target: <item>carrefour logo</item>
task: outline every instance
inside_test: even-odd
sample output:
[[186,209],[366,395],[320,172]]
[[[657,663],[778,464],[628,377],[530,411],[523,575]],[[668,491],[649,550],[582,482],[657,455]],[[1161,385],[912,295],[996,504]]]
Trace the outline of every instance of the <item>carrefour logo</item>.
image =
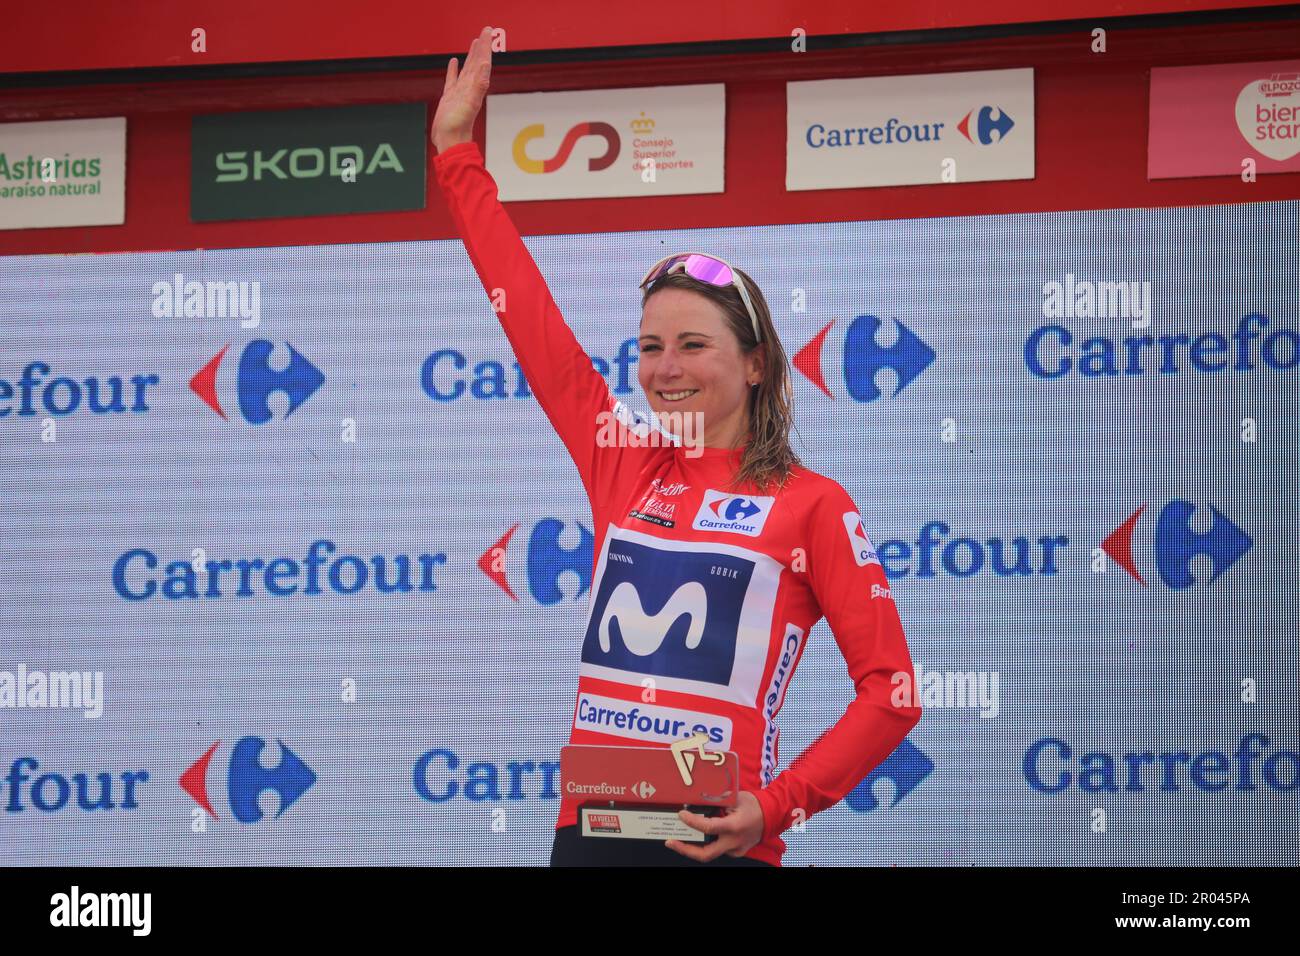
[[[289,355],[288,363],[282,370],[272,367],[271,358],[275,345],[268,340],[258,339],[247,344],[240,354],[234,385],[235,396],[242,419],[252,424],[264,424],[274,417],[269,401],[271,395],[282,392],[288,399],[286,418],[299,408],[321,387],[325,379],[323,373],[291,345],[285,342]],[[229,348],[227,344],[190,379],[189,387],[205,404],[225,420],[230,420],[218,396],[218,374]]]
[[1024,346],[1024,363],[1031,374],[1040,379],[1059,380],[1074,375],[1093,379],[1153,374],[1214,373],[1229,371],[1254,374],[1261,366],[1273,372],[1296,369],[1300,332],[1283,326],[1267,331],[1271,323],[1266,315],[1254,313],[1243,316],[1231,333],[1188,330],[1158,335],[1128,335],[1121,337],[1094,333],[1076,342],[1077,335],[1060,324],[1046,324],[1032,331]]
[[[437,402],[452,402],[467,398],[477,400],[520,399],[532,398],[532,393],[520,365],[517,361],[508,366],[492,358],[474,361],[464,353],[454,348],[443,348],[428,355],[421,367],[421,388],[430,399]],[[639,347],[636,338],[628,338],[621,343],[617,354],[611,361],[597,355],[589,356],[596,371],[608,379],[613,369],[618,370],[609,388],[614,395],[625,395],[633,392],[629,371],[639,361]]]
[[604,142],[605,150],[602,154],[588,159],[588,171],[596,172],[609,168],[617,159],[622,144],[616,128],[607,122],[590,121],[576,124],[568,129],[554,155],[544,159],[533,159],[528,156],[528,143],[545,136],[545,125],[538,123],[521,129],[512,142],[512,157],[517,167],[523,172],[533,174],[551,173],[564,166],[577,144],[585,137],[593,137]]
[[127,413],[144,413],[149,411],[150,387],[160,385],[161,379],[158,374],[144,373],[131,375],[119,374],[52,373],[52,365],[40,360],[27,362],[16,380],[0,378],[0,418],[43,416],[67,416],[78,412],[94,414]]
[[[231,753],[222,781],[222,792],[227,797],[230,814],[241,823],[250,824],[260,822],[264,818],[259,802],[262,793],[270,791],[278,796],[277,820],[316,783],[317,775],[300,757],[280,741],[276,741],[280,751],[279,761],[271,766],[265,766],[260,758],[267,744],[261,737],[247,736],[237,741]],[[179,784],[202,809],[216,821],[220,818],[210,798],[207,780],[209,765],[221,744],[218,740],[179,777]]]
[[394,555],[373,554],[367,558],[339,551],[334,541],[320,537],[307,547],[306,555],[263,557],[213,557],[202,547],[166,563],[160,575],[157,570],[163,559],[149,548],[138,547],[125,550],[113,563],[111,578],[113,589],[125,601],[143,601],[161,598],[169,601],[210,600],[259,597],[316,597],[326,594],[348,597],[363,592],[387,595],[437,591],[435,571],[448,560],[444,552]]
[[[945,122],[913,121],[890,117],[882,124],[874,126],[831,127],[819,123],[810,123],[804,136],[805,144],[812,149],[878,146],[904,146],[921,143],[937,143],[943,140],[942,130],[949,125]],[[986,146],[1002,143],[1015,125],[1013,119],[1000,107],[985,105],[970,110],[956,125],[956,129],[972,144]]]
[[29,807],[44,813],[54,813],[67,809],[88,812],[139,809],[137,788],[150,780],[150,774],[147,770],[122,771],[118,773],[103,770],[68,773],[44,767],[36,757],[21,756],[14,759],[4,777],[0,779],[0,803],[7,814],[26,812]]
[[876,784],[880,781],[887,781],[892,786],[893,796],[890,808],[895,807],[921,784],[936,769],[933,760],[905,737],[896,750],[867,775],[844,799],[847,806],[855,812],[871,812],[879,809],[880,804],[876,794]]
[[[1212,574],[1205,583],[1211,584],[1240,560],[1253,545],[1252,538],[1214,505],[1207,506],[1214,519],[1208,531],[1195,532],[1190,523],[1197,506],[1185,500],[1173,500],[1164,505],[1155,521],[1154,546],[1156,569],[1162,582],[1172,589],[1186,589],[1197,583],[1190,570],[1191,561],[1199,555],[1208,558],[1212,565]],[[1146,587],[1147,582],[1137,568],[1132,547],[1134,532],[1140,516],[1146,508],[1145,504],[1136,510],[1102,542],[1102,549],[1132,577]]]
[[692,525],[693,530],[737,533],[752,537],[760,536],[776,498],[768,496],[739,496],[708,488],[704,493],[702,502]]
[[[842,362],[833,367],[842,371],[842,385],[852,399],[858,402],[872,402],[883,396],[876,382],[877,373],[885,369],[893,370],[897,378],[896,395],[923,373],[935,360],[936,352],[901,321],[895,320],[896,334],[894,342],[886,346],[879,343],[878,334],[882,326],[881,318],[871,315],[859,315],[850,322],[842,344]],[[792,365],[829,398],[834,398],[823,371],[823,355],[825,342],[835,322],[826,325],[810,342],[797,352],[792,360]]]
[[[534,524],[523,547],[525,569],[522,580],[533,600],[542,605],[553,605],[562,602],[565,596],[558,584],[562,574],[571,573],[577,577],[578,588],[572,599],[579,599],[591,586],[594,545],[594,534],[579,522],[566,523],[557,518],[547,517]],[[513,563],[509,551],[512,540],[522,525],[516,521],[478,560],[477,565],[490,580],[515,602],[520,599],[511,583],[508,569]],[[576,539],[572,546],[562,545],[561,537]]]
[[1256,791],[1261,785],[1271,791],[1295,791],[1300,780],[1300,753],[1282,748],[1269,754],[1270,737],[1255,732],[1241,736],[1234,752],[1215,749],[1199,750],[1194,747],[1161,751],[1155,747],[1140,746],[1119,754],[1104,749],[1078,754],[1068,741],[1051,737],[1040,738],[1027,749],[1023,761],[1023,773],[1028,786],[1041,793],[1056,794],[1074,788],[1087,793],[1146,793],[1159,796],[1182,792]]
[[853,512],[846,512],[841,517],[848,535],[852,552],[856,563],[860,567],[872,563],[879,564],[879,558],[862,523],[859,515]]
[[560,761],[534,758],[507,761],[503,764],[482,759],[469,762],[455,750],[448,747],[435,747],[420,755],[413,766],[412,775],[413,788],[422,800],[440,805],[458,799],[474,802],[497,802],[505,799],[516,801],[529,799],[558,800]]
[[[1065,534],[985,534],[957,531],[946,521],[932,520],[924,522],[914,538],[894,538],[880,541],[874,552],[889,580],[907,578],[932,580],[941,576],[963,578],[984,575],[1011,578],[1060,574],[1060,556],[1071,542]],[[1189,568],[1194,557],[1207,556],[1213,566],[1209,584],[1226,572],[1253,546],[1251,537],[1213,505],[1208,506],[1214,522],[1207,532],[1193,531],[1190,521],[1196,506],[1189,502],[1175,499],[1162,507],[1154,533],[1155,566],[1162,581],[1170,588],[1184,589],[1196,583]],[[1139,583],[1147,584],[1133,557],[1134,530],[1146,506],[1141,506],[1105,538],[1101,548]],[[858,526],[854,515],[843,516],[852,538]]]
[[1067,535],[1042,534],[1032,539],[1025,535],[1007,536],[954,532],[953,527],[942,520],[930,520],[922,525],[914,540],[898,539],[881,540],[875,553],[888,579],[911,577],[918,579],[933,579],[940,575],[961,578],[990,574],[1002,578],[1028,577],[1034,575],[1054,576],[1059,573],[1058,554],[1070,544]]
[[1015,124],[1011,117],[999,107],[985,105],[967,113],[957,125],[958,131],[969,141],[977,145],[990,145],[1003,142]]

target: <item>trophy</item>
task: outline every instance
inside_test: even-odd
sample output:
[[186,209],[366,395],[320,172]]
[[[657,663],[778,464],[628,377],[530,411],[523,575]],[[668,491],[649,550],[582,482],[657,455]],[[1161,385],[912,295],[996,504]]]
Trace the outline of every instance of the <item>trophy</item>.
[[578,807],[580,835],[596,837],[706,843],[716,839],[684,823],[677,815],[682,808],[707,816],[718,816],[738,803],[739,763],[736,753],[704,750],[707,735],[697,731],[693,736],[676,742],[667,748],[571,745],[561,748],[561,785],[565,795],[591,798]]

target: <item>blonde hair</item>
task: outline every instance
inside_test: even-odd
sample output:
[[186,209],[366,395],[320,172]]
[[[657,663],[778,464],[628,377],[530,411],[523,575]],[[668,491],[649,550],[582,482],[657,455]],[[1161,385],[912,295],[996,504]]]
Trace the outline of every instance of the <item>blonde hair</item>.
[[750,388],[747,403],[749,438],[732,481],[735,487],[750,483],[763,492],[771,485],[781,488],[791,475],[791,469],[802,464],[790,447],[789,436],[793,421],[793,388],[789,362],[773,323],[768,305],[760,289],[744,271],[737,268],[740,279],[744,282],[758,322],[763,344],[756,339],[750,316],[738,291],[734,286],[720,287],[697,280],[682,272],[662,276],[650,285],[643,294],[642,309],[654,293],[666,288],[680,288],[702,295],[720,307],[745,356],[761,346],[765,351],[762,379],[757,386]]

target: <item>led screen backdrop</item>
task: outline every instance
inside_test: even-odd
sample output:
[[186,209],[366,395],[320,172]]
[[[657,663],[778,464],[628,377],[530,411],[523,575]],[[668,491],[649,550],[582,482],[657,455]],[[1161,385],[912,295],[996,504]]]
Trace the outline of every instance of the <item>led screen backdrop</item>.
[[[558,801],[556,760],[571,718],[591,567],[589,511],[573,466],[529,392],[459,240],[423,243],[0,259],[0,840],[8,863],[546,863]],[[1280,864],[1297,862],[1297,203],[531,238],[528,243],[561,308],[619,398],[646,409],[635,375],[640,275],[668,249],[710,249],[748,270],[765,291],[795,366],[797,453],[853,495],[884,563],[918,669],[924,717],[906,743],[842,803],[787,837],[786,863]],[[817,627],[779,719],[783,767],[842,712],[853,690],[826,624]],[[202,297],[187,307],[188,282],[232,283]],[[481,559],[504,546],[504,572]]]

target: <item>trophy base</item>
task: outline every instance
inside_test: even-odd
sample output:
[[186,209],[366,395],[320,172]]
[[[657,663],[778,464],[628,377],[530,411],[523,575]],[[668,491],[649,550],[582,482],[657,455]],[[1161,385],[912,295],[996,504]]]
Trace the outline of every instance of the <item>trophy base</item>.
[[[681,807],[659,807],[643,805],[627,806],[604,804],[578,807],[579,834],[586,837],[654,840],[658,841],[671,840],[701,844],[712,842],[716,837],[705,834],[681,821],[677,814]],[[716,807],[685,807],[693,812],[708,816],[717,815]]]

